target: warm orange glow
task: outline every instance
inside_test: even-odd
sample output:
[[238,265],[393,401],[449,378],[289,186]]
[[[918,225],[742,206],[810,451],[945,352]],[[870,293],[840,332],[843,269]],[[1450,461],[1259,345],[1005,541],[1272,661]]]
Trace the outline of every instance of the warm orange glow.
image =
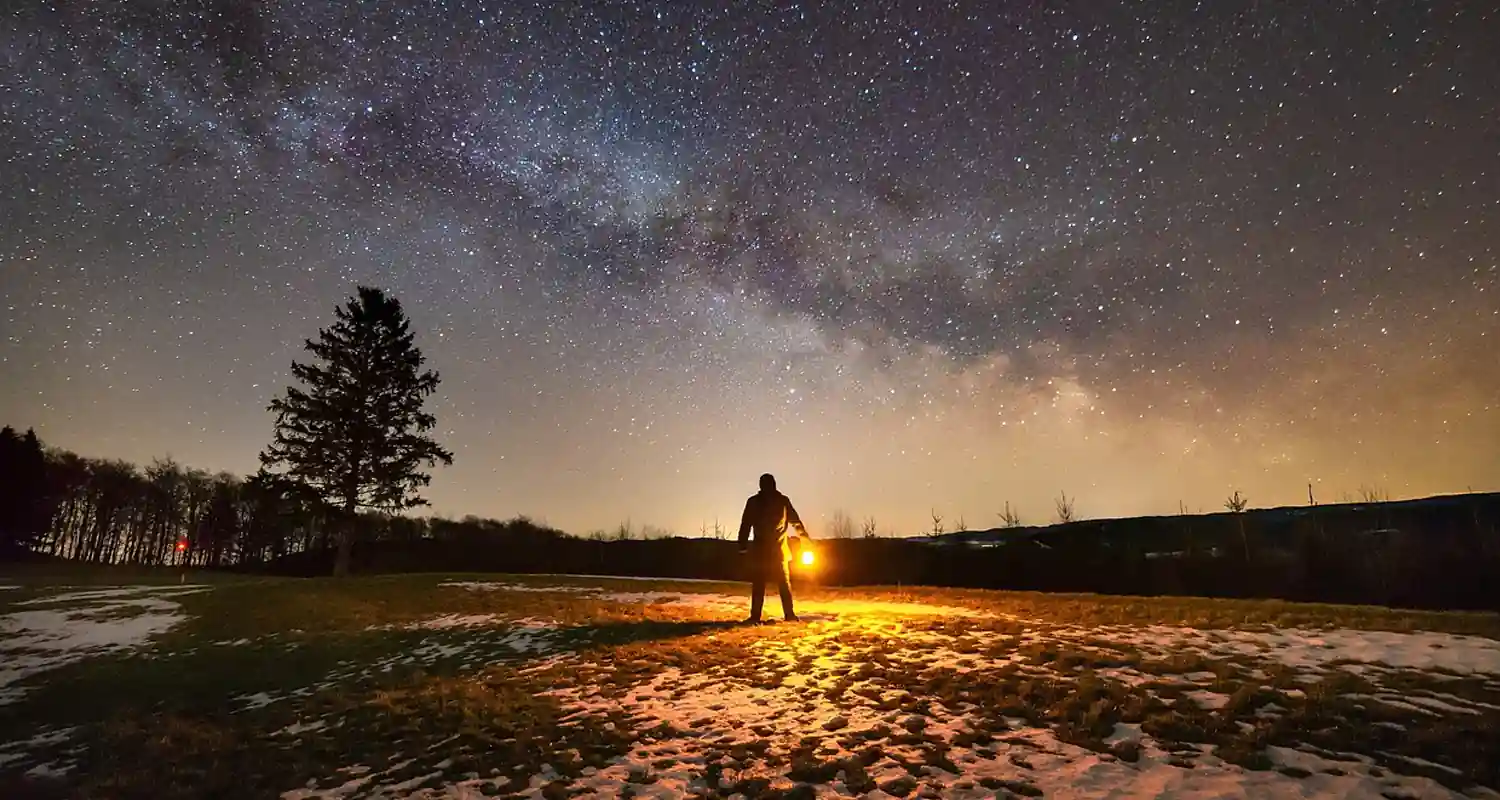
[[188,544],[186,540],[179,540],[176,544],[176,550],[180,552],[186,550]]
[[810,550],[803,550],[801,557],[801,563],[804,565],[813,565],[815,558],[813,552]]

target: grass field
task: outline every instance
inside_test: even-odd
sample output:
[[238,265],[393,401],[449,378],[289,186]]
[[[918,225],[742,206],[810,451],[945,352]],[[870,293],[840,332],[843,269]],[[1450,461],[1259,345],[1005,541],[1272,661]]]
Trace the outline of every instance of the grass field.
[[1500,617],[1277,603],[919,590],[802,590],[799,623],[744,626],[747,587],[732,584],[542,576],[412,576],[327,580],[259,580],[151,574],[56,574],[0,581],[0,797],[161,798],[596,797],[1500,797]]

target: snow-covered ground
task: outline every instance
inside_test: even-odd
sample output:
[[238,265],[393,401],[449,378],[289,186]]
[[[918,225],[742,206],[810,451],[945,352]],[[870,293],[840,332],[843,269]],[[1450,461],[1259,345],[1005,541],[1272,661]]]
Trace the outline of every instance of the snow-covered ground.
[[15,604],[27,608],[0,617],[0,704],[12,702],[24,695],[25,689],[17,684],[30,677],[91,656],[129,651],[146,643],[151,637],[166,632],[186,618],[172,598],[209,588],[195,585],[179,586],[132,586],[74,591],[31,599]]
[[[499,614],[441,614],[427,619],[404,624],[368,626],[367,631],[431,632],[402,652],[375,660],[345,663],[312,686],[297,687],[277,693],[257,692],[231,698],[236,711],[250,711],[290,699],[307,697],[319,691],[331,690],[347,682],[372,678],[402,668],[431,669],[442,662],[450,662],[460,670],[475,670],[496,662],[545,655],[555,649],[560,628],[556,621],[533,617],[512,618]],[[221,643],[227,646],[250,643],[245,641]]]
[[1242,657],[1270,659],[1302,671],[1319,674],[1334,666],[1359,674],[1367,667],[1381,669],[1446,670],[1460,675],[1500,675],[1500,642],[1487,638],[1426,631],[1408,632],[1345,630],[1283,629],[1272,631],[1211,630],[1159,625],[1141,626],[1060,627],[1046,632],[1048,637],[1067,640],[1103,639],[1163,657],[1186,651],[1217,657]]
[[[602,797],[617,795],[635,775],[650,771],[656,781],[636,796],[680,797],[758,777],[768,779],[772,790],[797,786],[784,769],[768,770],[753,761],[720,774],[720,785],[709,787],[703,765],[738,744],[769,740],[772,751],[789,752],[809,736],[820,736],[819,762],[859,758],[864,739],[846,734],[881,728],[921,733],[925,744],[885,746],[864,775],[876,788],[850,786],[846,775],[816,788],[816,797],[886,798],[923,790],[930,797],[995,797],[995,787],[1010,787],[1016,795],[1037,791],[1049,798],[1328,797],[1332,798],[1463,797],[1429,778],[1395,775],[1365,756],[1339,753],[1339,761],[1315,753],[1273,746],[1266,751],[1274,766],[1290,768],[1296,776],[1273,770],[1248,770],[1216,758],[1205,745],[1189,767],[1134,726],[1118,725],[1111,741],[1131,741],[1140,747],[1134,763],[1058,740],[1051,730],[1008,718],[998,733],[994,721],[935,702],[925,716],[876,709],[875,698],[903,692],[871,679],[847,685],[834,702],[828,692],[867,662],[857,651],[831,645],[854,625],[816,626],[790,646],[770,641],[760,648],[772,660],[805,665],[775,688],[742,684],[723,674],[686,674],[673,668],[622,692],[637,732],[657,731],[664,724],[682,735],[645,744],[607,768],[574,783]],[[1430,634],[1398,634],[1339,631],[1306,640],[1293,631],[1274,634],[1249,653],[1308,668],[1351,656],[1390,664],[1458,666],[1500,674],[1495,642]],[[583,688],[556,692],[581,723],[618,707],[620,694]],[[913,646],[904,659],[926,670],[952,668],[956,657],[940,653],[947,636],[905,635]],[[1199,688],[1183,695],[1198,707],[1213,710],[1226,705],[1229,696]],[[925,749],[936,742],[957,770],[931,765],[908,769],[925,761]],[[1194,648],[1185,628],[1174,640],[1148,640],[1165,648]],[[965,743],[964,735],[987,731],[998,738],[986,744]],[[529,787],[535,797],[553,776],[538,774]],[[1432,656],[1434,641],[1453,651],[1452,659]],[[1211,683],[1214,673],[1184,675]],[[456,787],[448,796],[464,797],[465,787]],[[1123,632],[1099,629],[1095,637]],[[1306,657],[1309,650],[1319,651],[1321,660]]]
[[[972,610],[884,601],[799,601],[798,610],[809,623],[794,639],[771,637],[754,646],[762,667],[791,673],[768,685],[721,669],[687,672],[673,666],[623,690],[584,682],[550,692],[580,729],[599,724],[608,713],[624,711],[640,738],[632,752],[572,780],[568,790],[584,797],[685,797],[761,778],[760,789],[792,789],[796,766],[744,754],[756,742],[784,756],[813,739],[812,764],[859,761],[861,770],[837,770],[824,781],[809,782],[811,797],[1001,797],[1034,794],[1051,798],[1463,798],[1430,777],[1404,776],[1381,768],[1370,755],[1267,747],[1270,769],[1246,769],[1218,758],[1206,744],[1185,755],[1180,745],[1170,751],[1134,725],[1118,724],[1108,743],[1131,753],[1132,759],[1060,741],[1051,729],[1011,718],[998,721],[969,708],[931,704],[923,715],[881,709],[879,700],[907,691],[874,678],[850,681],[871,663],[871,652],[846,644],[852,636],[898,637],[905,647],[891,658],[924,674],[981,672],[1025,661],[1015,656],[977,658],[957,651],[957,636],[903,628],[902,619],[976,616]],[[1034,619],[1013,645],[1116,647],[1160,658],[1192,653],[1268,666],[1281,665],[1314,677],[1338,668],[1366,675],[1438,669],[1469,676],[1500,677],[1500,641],[1444,634],[1342,630],[1204,631],[1186,627],[1061,626]],[[349,797],[478,798],[495,790],[493,779],[476,777],[437,788],[416,788],[442,774],[441,764],[414,778],[406,761],[383,772],[363,766],[347,767],[345,782],[330,789],[297,789],[282,796],[288,800]],[[577,586],[468,582],[453,585],[480,592],[561,592],[621,603],[690,606],[731,619],[744,614],[746,599],[717,593],[625,592]],[[1231,698],[1211,688],[1219,676],[1205,670],[1167,677],[1126,668],[1112,676],[1128,686],[1165,678],[1189,687],[1178,701],[1216,714]],[[1488,704],[1432,694],[1410,708],[1420,712],[1495,713]],[[540,799],[559,773],[544,766],[521,792]],[[893,732],[917,734],[921,739],[889,740],[872,754],[866,745]],[[1282,710],[1271,704],[1257,712],[1266,717]],[[597,664],[577,663],[571,667],[585,674]],[[1466,796],[1500,797],[1482,788]],[[931,763],[935,748],[946,762]]]
[[[51,670],[95,656],[130,652],[147,644],[153,636],[164,633],[186,619],[174,598],[208,589],[197,585],[132,586],[72,591],[25,600],[15,604],[24,609],[0,616],[0,705],[17,702],[26,695],[28,683]],[[16,741],[0,741],[0,769],[13,762],[28,762],[31,751],[65,742],[73,734],[73,727],[47,727],[34,736]],[[32,763],[25,773],[31,777],[63,776],[71,769],[71,763]]]
[[[1500,798],[1487,788],[1459,793],[1434,780],[1448,768],[1380,748],[1343,752],[1286,741],[1260,748],[1263,769],[1246,768],[1210,745],[1156,739],[1150,718],[1116,723],[1101,747],[1060,731],[1056,719],[979,698],[973,692],[1058,693],[1052,702],[1067,703],[1083,679],[1108,683],[1117,698],[1152,698],[1164,712],[1190,720],[1222,718],[1230,730],[1279,719],[1329,686],[1350,685],[1337,702],[1384,710],[1381,723],[1399,731],[1446,719],[1500,721],[1500,641],[1442,633],[1309,629],[1202,630],[1178,625],[1077,625],[951,606],[860,598],[798,599],[802,626],[692,628],[689,644],[645,642],[626,659],[672,658],[620,671],[619,650],[588,647],[590,628],[571,628],[534,610],[570,600],[638,606],[640,619],[652,619],[652,609],[673,609],[672,619],[735,622],[747,613],[748,594],[545,584],[532,581],[452,581],[441,586],[472,592],[463,609],[366,629],[400,637],[386,655],[342,663],[313,685],[225,697],[230,708],[243,713],[410,668],[463,676],[501,662],[517,665],[516,681],[544,675],[535,692],[560,706],[563,724],[588,740],[602,732],[631,733],[622,755],[566,778],[549,763],[504,775],[452,774],[441,742],[429,742],[391,761],[350,764],[315,784],[284,792],[286,800],[365,797],[480,798],[504,790],[536,799],[554,795],[562,784],[576,797],[682,797],[717,790],[724,797],[798,787],[801,797],[895,797],[1200,798]],[[71,591],[16,603],[0,621],[0,703],[14,700],[46,671],[93,655],[129,652],[184,620],[177,598],[204,586],[132,586]],[[318,737],[350,735],[354,723],[324,710],[288,705],[262,735],[291,748]],[[28,752],[67,743],[73,730],[52,725],[0,745],[0,770],[66,771]],[[317,647],[317,640],[264,633],[259,640],[226,636],[202,647]],[[1276,699],[1247,711],[1236,689],[1268,687],[1276,678]],[[1088,670],[1074,671],[1057,654],[1094,658]],[[779,617],[779,601],[767,597],[767,617]],[[510,597],[491,606],[482,596]]]

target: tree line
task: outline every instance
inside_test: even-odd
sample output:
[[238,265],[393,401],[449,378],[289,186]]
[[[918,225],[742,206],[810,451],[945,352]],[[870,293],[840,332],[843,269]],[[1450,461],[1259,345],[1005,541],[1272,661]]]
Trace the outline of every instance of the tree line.
[[374,529],[398,535],[421,524],[401,517],[400,512],[426,504],[419,491],[431,481],[426,469],[452,462],[452,455],[427,434],[437,421],[423,406],[439,385],[438,373],[423,368],[425,360],[400,301],[377,288],[358,286],[355,295],[334,309],[334,322],[304,344],[315,360],[290,366],[299,385],[288,386],[268,407],[275,416],[270,444],[260,453],[261,471],[247,479],[184,468],[169,460],[154,462],[143,471],[123,461],[87,459],[63,451],[46,451],[32,430],[21,436],[7,427],[0,451],[0,466],[5,482],[0,504],[0,555],[36,552],[95,563],[178,564],[218,567],[272,563],[293,553],[333,548],[335,575],[348,574],[354,540]]
[[[40,555],[92,563],[279,571],[277,566],[296,556],[315,558],[330,570],[337,551],[337,526],[344,518],[343,510],[290,482],[262,472],[246,477],[223,472],[211,473],[161,458],[143,467],[125,461],[86,457],[42,443],[31,430],[21,435],[8,426],[0,432],[0,559],[14,560]],[[474,545],[504,539],[508,546],[518,535],[533,543],[563,537],[563,533],[520,517],[507,521],[479,518],[416,517],[368,511],[354,515],[350,539],[366,543],[427,541]]]

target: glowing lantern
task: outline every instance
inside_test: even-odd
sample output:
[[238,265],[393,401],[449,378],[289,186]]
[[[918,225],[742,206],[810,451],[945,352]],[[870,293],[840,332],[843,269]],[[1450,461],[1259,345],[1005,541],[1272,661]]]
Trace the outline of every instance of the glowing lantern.
[[186,539],[181,539],[177,541],[175,549],[179,552],[182,552],[186,550],[188,546],[188,543]]
[[815,559],[814,553],[809,549],[804,549],[801,554],[801,563],[804,565],[811,565],[814,563]]

